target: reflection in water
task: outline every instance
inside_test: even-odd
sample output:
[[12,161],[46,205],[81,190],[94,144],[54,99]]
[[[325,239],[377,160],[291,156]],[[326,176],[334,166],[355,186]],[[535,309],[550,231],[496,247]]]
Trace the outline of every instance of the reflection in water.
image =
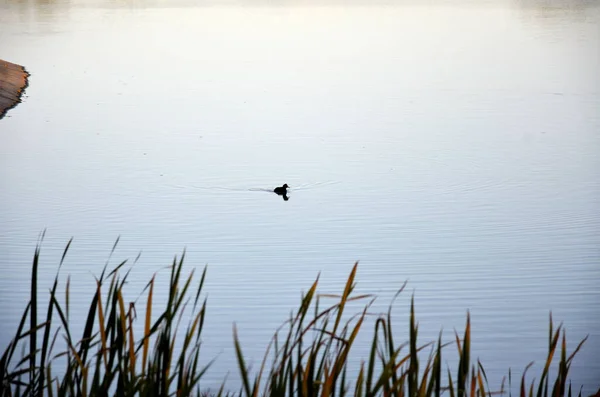
[[[186,0],[167,1],[161,0],[99,0],[95,1],[81,0],[5,0],[0,6],[8,7],[8,10],[16,12],[21,18],[32,17],[37,21],[59,23],[68,16],[71,8],[83,7],[92,7],[116,9],[191,7],[236,6],[244,7],[251,6],[338,6],[345,7],[375,5],[409,6],[422,5],[416,0],[380,0],[376,1],[358,0],[347,1],[337,0],[287,0],[286,2],[266,0],[233,1],[209,0],[196,1]],[[435,0],[427,4],[431,6],[440,5],[462,7],[482,7],[509,3],[526,16],[542,20],[559,19],[567,18],[578,21],[585,20],[589,10],[598,7],[598,2],[591,0],[488,0],[476,2],[468,0]]]
[[31,23],[36,32],[47,32],[54,33],[62,30],[61,24],[69,20],[71,9],[73,5],[70,0],[33,0],[23,1],[7,0],[0,3],[0,22],[9,23],[11,18],[18,22],[27,24]]
[[574,0],[570,1],[556,0],[514,0],[513,3],[524,16],[534,18],[540,20],[559,20],[563,23],[565,19],[576,21],[584,21],[590,8],[598,8],[598,3],[590,0]]

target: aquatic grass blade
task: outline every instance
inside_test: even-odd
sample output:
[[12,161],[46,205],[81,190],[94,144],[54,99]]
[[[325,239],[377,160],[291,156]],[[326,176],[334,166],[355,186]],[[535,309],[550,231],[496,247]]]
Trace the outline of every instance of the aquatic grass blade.
[[234,344],[239,367],[243,382],[243,386],[247,397],[251,397],[253,393],[250,387],[248,369],[245,363],[242,352],[237,331],[237,328],[234,324],[233,328]]

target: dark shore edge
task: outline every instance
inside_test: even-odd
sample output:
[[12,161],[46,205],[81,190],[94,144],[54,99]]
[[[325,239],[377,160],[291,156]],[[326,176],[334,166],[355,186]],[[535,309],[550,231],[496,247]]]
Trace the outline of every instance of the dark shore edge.
[[0,59],[0,120],[4,117],[10,109],[12,109],[22,102],[22,97],[29,84],[29,78],[30,74],[23,66]]

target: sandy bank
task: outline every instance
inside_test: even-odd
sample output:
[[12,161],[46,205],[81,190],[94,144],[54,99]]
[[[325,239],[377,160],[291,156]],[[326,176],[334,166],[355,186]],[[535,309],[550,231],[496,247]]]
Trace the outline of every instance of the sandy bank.
[[3,118],[7,111],[21,102],[21,96],[28,84],[28,78],[29,74],[24,67],[0,59],[0,119]]

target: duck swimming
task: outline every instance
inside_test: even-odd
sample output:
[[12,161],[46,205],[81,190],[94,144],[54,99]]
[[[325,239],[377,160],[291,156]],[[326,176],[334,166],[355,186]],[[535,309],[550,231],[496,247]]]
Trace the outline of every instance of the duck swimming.
[[277,187],[274,189],[274,193],[285,196],[287,195],[287,189],[290,187],[286,184],[284,184],[284,185],[280,187]]
[[278,195],[282,196],[285,202],[289,200],[289,198],[287,195],[287,189],[290,187],[286,184],[284,184],[284,185],[280,187],[276,187],[273,191],[274,192]]

